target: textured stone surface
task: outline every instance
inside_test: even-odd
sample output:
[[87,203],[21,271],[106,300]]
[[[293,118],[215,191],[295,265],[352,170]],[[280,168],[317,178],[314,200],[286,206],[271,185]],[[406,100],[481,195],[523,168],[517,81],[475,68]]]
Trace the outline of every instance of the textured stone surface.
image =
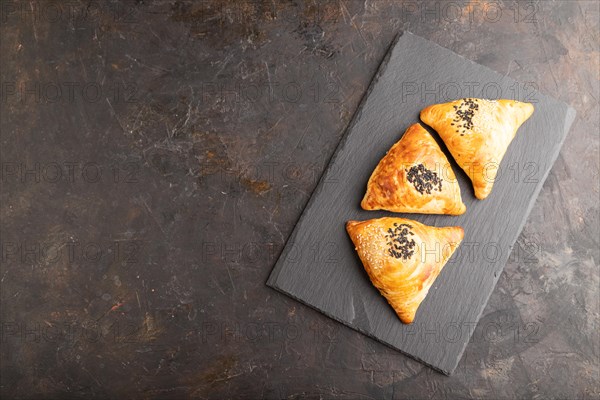
[[[598,398],[599,240],[598,180],[599,8],[597,1],[461,3],[460,16],[442,2],[372,1],[278,2],[148,1],[70,2],[57,14],[52,1],[2,2],[0,41],[2,189],[0,215],[2,220],[1,307],[2,324],[1,397],[168,398],[284,397],[365,398],[504,398],[517,397]],[[574,106],[578,115],[459,365],[451,378],[440,374],[263,285],[395,33],[403,28]],[[18,171],[35,169],[40,164],[40,177]],[[63,95],[57,98],[55,84],[60,84]]]

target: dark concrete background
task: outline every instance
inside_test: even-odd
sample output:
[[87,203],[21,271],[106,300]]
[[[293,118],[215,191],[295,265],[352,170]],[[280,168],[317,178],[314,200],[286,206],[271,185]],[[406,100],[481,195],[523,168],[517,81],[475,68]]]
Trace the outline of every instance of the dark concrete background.
[[[595,1],[520,2],[306,1],[227,2],[223,1],[0,1],[1,151],[1,315],[2,319],[1,398],[299,398],[599,398],[599,106],[599,3]],[[394,35],[403,28],[575,106],[578,115],[457,370],[448,378],[264,286],[275,261]]]

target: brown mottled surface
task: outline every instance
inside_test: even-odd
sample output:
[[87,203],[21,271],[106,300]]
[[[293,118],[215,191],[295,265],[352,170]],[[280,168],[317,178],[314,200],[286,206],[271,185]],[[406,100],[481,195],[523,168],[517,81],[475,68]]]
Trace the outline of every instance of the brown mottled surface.
[[[97,2],[2,1],[0,39],[2,190],[0,201],[2,255],[0,275],[2,331],[1,398],[88,398],[280,398],[284,397],[363,398],[599,398],[599,158],[599,3],[595,1],[503,2],[323,1],[263,1],[251,2],[142,0]],[[265,287],[264,282],[393,36],[403,28],[575,106],[578,116],[454,376],[445,377]]]

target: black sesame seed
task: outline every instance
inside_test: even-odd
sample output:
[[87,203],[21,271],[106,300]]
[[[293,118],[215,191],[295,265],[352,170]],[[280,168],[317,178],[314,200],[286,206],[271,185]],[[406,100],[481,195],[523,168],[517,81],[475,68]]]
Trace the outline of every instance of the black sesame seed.
[[474,99],[470,98],[464,98],[458,106],[453,106],[456,111],[456,117],[452,120],[455,122],[462,122],[463,124],[458,126],[467,129],[473,129],[473,119],[475,112],[479,109],[479,105]]
[[408,224],[401,224],[399,225],[395,223],[394,226],[395,226],[394,230],[388,229],[389,234],[385,237],[390,240],[388,243],[388,251],[391,256],[398,259],[402,258],[405,260],[411,257],[414,253],[414,248],[416,244],[414,239],[408,239],[407,235],[415,235],[411,230],[412,226]]
[[442,180],[438,177],[437,173],[427,169],[423,164],[419,164],[406,170],[407,174],[407,180],[412,183],[416,190],[421,194],[425,193],[430,194],[432,190],[436,190],[441,191]]

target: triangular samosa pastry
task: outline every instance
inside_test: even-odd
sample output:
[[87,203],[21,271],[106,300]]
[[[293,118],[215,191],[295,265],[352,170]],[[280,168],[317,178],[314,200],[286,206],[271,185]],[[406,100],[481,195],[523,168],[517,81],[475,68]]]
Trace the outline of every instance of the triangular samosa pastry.
[[346,225],[347,231],[355,246],[357,252],[372,283],[387,300],[403,323],[412,323],[419,306],[442,269],[459,245],[465,235],[462,227],[431,227],[409,219],[387,217],[359,222],[349,220]]
[[361,207],[366,210],[387,210],[392,212],[459,215],[464,213],[466,208],[462,201],[459,185],[455,175],[446,157],[433,137],[417,122],[408,128],[400,140],[396,142],[378,164],[368,181],[366,193],[361,203]]
[[459,165],[471,179],[474,187],[475,196],[479,199],[485,199],[491,192],[502,159],[506,151],[520,126],[532,115],[534,108],[532,104],[510,100],[489,100],[473,98],[466,98],[447,103],[432,105],[422,110],[420,114],[421,120],[436,130]]

